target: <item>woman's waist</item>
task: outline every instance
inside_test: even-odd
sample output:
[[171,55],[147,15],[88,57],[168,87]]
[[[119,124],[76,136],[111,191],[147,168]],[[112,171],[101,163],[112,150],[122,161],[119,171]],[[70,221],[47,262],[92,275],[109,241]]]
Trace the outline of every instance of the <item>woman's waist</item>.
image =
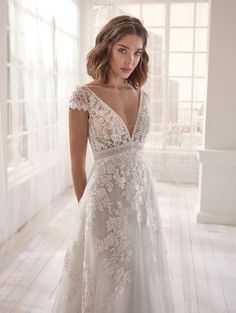
[[100,160],[102,159],[106,159],[114,156],[118,156],[123,153],[128,152],[134,153],[139,152],[143,150],[143,144],[131,142],[127,145],[121,145],[123,146],[107,149],[109,150],[95,151],[93,152],[94,160],[95,162]]

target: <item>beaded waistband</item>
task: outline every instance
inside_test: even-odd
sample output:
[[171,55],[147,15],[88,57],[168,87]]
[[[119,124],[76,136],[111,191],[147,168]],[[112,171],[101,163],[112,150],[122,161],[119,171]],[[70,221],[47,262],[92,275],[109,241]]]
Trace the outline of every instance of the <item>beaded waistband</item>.
[[143,144],[134,143],[130,142],[130,144],[119,147],[115,149],[111,149],[97,152],[94,152],[94,159],[95,161],[98,160],[109,157],[128,151],[135,151],[142,150],[143,148]]

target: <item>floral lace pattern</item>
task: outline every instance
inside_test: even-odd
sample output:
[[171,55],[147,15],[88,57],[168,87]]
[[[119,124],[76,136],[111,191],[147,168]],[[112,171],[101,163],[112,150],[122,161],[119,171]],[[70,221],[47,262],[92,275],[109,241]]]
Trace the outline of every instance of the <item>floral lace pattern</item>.
[[[88,111],[89,115],[89,139],[95,159],[91,173],[78,207],[79,213],[78,231],[66,253],[64,268],[60,281],[60,289],[54,307],[54,313],[148,313],[172,313],[173,311],[166,257],[166,251],[162,238],[159,212],[150,171],[145,162],[145,155],[142,148],[150,128],[150,118],[148,110],[148,96],[143,90],[141,94],[138,114],[132,135],[130,135],[126,126],[117,113],[96,96],[87,86],[75,88],[70,99],[70,108]],[[130,294],[130,299],[125,302],[126,294]],[[151,290],[155,291],[155,296],[151,297]],[[152,268],[152,273],[148,274],[149,268]],[[139,272],[143,274],[139,278]]]

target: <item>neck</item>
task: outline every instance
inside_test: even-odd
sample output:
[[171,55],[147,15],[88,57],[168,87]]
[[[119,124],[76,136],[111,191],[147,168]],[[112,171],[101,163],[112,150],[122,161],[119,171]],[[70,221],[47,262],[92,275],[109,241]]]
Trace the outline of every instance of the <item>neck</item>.
[[130,86],[128,82],[124,79],[118,81],[110,80],[105,84],[101,84],[98,80],[97,84],[99,85],[103,85],[101,86],[106,87],[114,89],[118,91],[119,90],[125,88],[130,88]]
[[130,86],[126,79],[119,77],[115,75],[114,74],[112,71],[110,71],[109,76],[109,80],[107,84],[105,85],[108,87],[110,87],[118,91],[119,90],[121,89],[130,87]]

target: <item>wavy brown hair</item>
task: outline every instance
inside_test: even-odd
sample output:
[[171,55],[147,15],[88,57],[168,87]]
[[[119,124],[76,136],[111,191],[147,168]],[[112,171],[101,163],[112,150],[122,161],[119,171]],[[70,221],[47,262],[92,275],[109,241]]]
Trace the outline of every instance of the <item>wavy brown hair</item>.
[[143,50],[138,64],[134,70],[131,74],[127,79],[127,82],[132,85],[135,89],[142,86],[147,79],[149,57],[146,51],[146,47],[147,43],[148,33],[139,19],[134,17],[124,15],[122,16],[118,16],[110,20],[102,29],[96,37],[95,43],[95,47],[91,50],[87,56],[87,71],[90,76],[94,79],[101,81],[101,83],[106,84],[109,79],[109,67],[110,55],[112,47],[115,43],[119,41],[122,37],[126,35],[131,34],[137,35],[141,37],[143,41]]

